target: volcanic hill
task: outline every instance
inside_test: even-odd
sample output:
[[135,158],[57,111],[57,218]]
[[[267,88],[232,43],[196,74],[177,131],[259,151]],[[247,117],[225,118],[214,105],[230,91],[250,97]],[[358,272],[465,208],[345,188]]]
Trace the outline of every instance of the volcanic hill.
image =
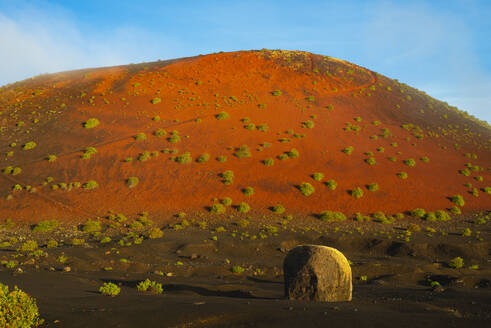
[[88,69],[43,75],[2,87],[0,91],[0,218],[28,222],[52,219],[72,222],[119,212],[129,216],[145,212],[159,222],[171,221],[173,215],[183,212],[202,217],[216,216],[225,218],[240,216],[265,217],[282,213],[315,219],[324,211],[338,211],[350,216],[358,212],[366,216],[380,211],[390,216],[420,208],[430,211],[440,210],[469,213],[491,209],[491,129],[487,124],[418,90],[346,61],[299,51],[262,50],[214,54],[173,60],[105,68]]

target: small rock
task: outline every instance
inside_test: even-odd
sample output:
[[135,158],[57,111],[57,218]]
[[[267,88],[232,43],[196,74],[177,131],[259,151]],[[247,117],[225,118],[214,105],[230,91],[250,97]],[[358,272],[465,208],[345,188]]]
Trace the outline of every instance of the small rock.
[[432,289],[433,292],[437,293],[441,293],[445,291],[445,289],[440,285],[435,285]]
[[197,258],[200,256],[195,253],[193,253],[192,255],[191,253],[190,259],[193,260],[197,259]]
[[66,272],[70,272],[71,271],[71,267],[67,266],[63,268],[63,271]]
[[165,275],[168,277],[172,277],[173,275],[173,273],[171,272],[169,272]]

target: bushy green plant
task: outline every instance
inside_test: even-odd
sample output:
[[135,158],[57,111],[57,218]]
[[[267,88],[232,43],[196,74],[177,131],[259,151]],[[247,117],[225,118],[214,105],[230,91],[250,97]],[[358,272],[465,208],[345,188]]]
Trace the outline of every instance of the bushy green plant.
[[247,158],[251,157],[251,153],[249,148],[247,145],[243,145],[239,147],[238,147],[235,152],[234,155],[235,156],[238,158]]
[[35,251],[38,247],[38,245],[36,241],[32,240],[27,240],[27,241],[23,243],[19,249],[19,251],[24,252],[30,252]]
[[297,187],[304,196],[309,196],[315,192],[315,188],[309,183],[308,182],[304,182]]
[[156,104],[160,103],[161,102],[161,98],[160,97],[156,97],[152,99],[151,98],[150,102],[155,105]]
[[372,165],[376,164],[376,159],[372,157],[368,157],[370,158],[365,159],[365,162],[370,165]]
[[146,134],[142,132],[139,133],[134,136],[134,139],[137,141],[143,141],[147,139]]
[[343,149],[342,148],[342,152],[348,155],[351,155],[354,149],[352,146],[349,146],[347,147]]
[[341,212],[335,211],[324,211],[320,214],[319,218],[324,221],[328,222],[339,221],[344,221],[346,220],[346,216]]
[[379,185],[376,183],[370,183],[372,184],[368,184],[367,187],[368,190],[374,192],[374,191],[378,191],[379,189]]
[[250,205],[244,202],[242,202],[237,206],[237,210],[242,213],[246,213],[250,211]]
[[44,220],[46,221],[42,221],[35,225],[32,230],[34,232],[46,232],[51,231],[57,227],[58,227],[59,223],[57,220]]
[[119,295],[120,291],[120,287],[119,287],[115,284],[110,282],[106,282],[99,288],[99,292],[104,295],[113,297]]
[[241,266],[233,266],[231,270],[233,273],[240,274],[244,272],[246,270]]
[[148,233],[148,238],[151,239],[157,239],[162,237],[163,235],[163,231],[160,229],[156,227],[154,227],[150,229]]
[[228,206],[232,205],[232,199],[228,197],[226,197],[222,199],[221,202],[223,205]]
[[251,187],[245,187],[247,188],[243,188],[242,191],[244,195],[248,196],[252,196],[254,193],[254,189]]
[[335,180],[331,179],[325,182],[325,183],[327,187],[331,190],[335,190],[337,187],[337,182]]
[[404,160],[403,163],[408,166],[410,167],[414,167],[416,164],[415,160],[411,158],[410,159]]
[[313,121],[309,120],[308,121],[302,122],[302,127],[312,129],[315,125],[315,123]]
[[357,187],[352,190],[351,191],[351,195],[356,199],[361,199],[359,198],[363,197],[364,193],[362,189],[359,187]]
[[38,145],[33,141],[31,141],[26,143],[21,147],[25,150],[29,150],[33,149]]
[[288,157],[294,159],[294,158],[298,158],[299,156],[299,151],[297,149],[293,148],[291,150],[286,153]]
[[464,266],[464,262],[463,258],[459,257],[454,257],[456,258],[451,259],[448,264],[451,268],[459,269],[463,267]]
[[166,130],[162,129],[157,129],[154,133],[154,135],[160,138],[166,135],[167,134]]
[[223,111],[221,112],[215,116],[217,120],[222,120],[229,119],[230,117],[230,115],[226,112]]
[[280,96],[282,95],[282,91],[280,90],[274,90],[272,93],[273,96]]
[[413,209],[410,213],[411,216],[419,218],[423,218],[425,216],[426,212],[424,209],[420,208],[415,208],[417,209]]
[[408,174],[405,172],[401,172],[397,173],[397,176],[402,179],[406,179],[408,178]]
[[87,182],[81,186],[85,189],[90,190],[98,188],[99,185],[98,184],[95,180],[91,180]]
[[285,208],[284,206],[280,204],[277,204],[273,206],[272,205],[271,209],[274,213],[279,214],[281,214],[285,212]]
[[234,172],[230,170],[228,170],[221,173],[220,176],[223,180],[222,181],[225,185],[229,185],[229,184],[233,183],[234,177]]
[[267,158],[261,162],[266,166],[273,166],[274,164],[274,159],[272,158]]
[[162,284],[154,281],[152,281],[147,278],[147,279],[138,283],[137,288],[138,291],[149,292],[157,294],[162,294],[163,290]]
[[101,226],[101,222],[99,221],[88,219],[82,227],[82,231],[91,233],[92,232],[96,232],[101,231],[102,227]]
[[316,172],[312,174],[312,178],[316,181],[320,181],[324,178],[324,174],[320,172]]
[[428,157],[424,156],[425,157],[421,157],[420,160],[425,163],[428,163],[430,161]]
[[11,328],[22,328],[37,327],[43,323],[43,321],[39,316],[38,308],[36,302],[36,300],[15,286],[11,292],[8,286],[0,283],[0,327]]
[[192,162],[192,158],[190,153],[189,152],[185,152],[185,153],[179,155],[175,157],[174,161],[180,164],[188,164]]
[[463,207],[465,204],[465,202],[462,196],[460,195],[453,195],[455,196],[451,197],[451,201],[455,204],[460,207]]
[[130,177],[126,180],[126,184],[128,188],[132,188],[137,186],[139,183],[139,178],[137,177]]
[[100,123],[100,121],[96,118],[90,118],[83,124],[84,128],[91,129],[89,128],[93,128],[99,125]]
[[219,203],[214,203],[210,208],[210,212],[218,214],[222,214],[225,213],[226,209],[227,208],[223,205]]
[[223,155],[221,155],[217,157],[216,160],[221,163],[223,163],[227,161],[227,156]]
[[269,126],[265,123],[257,125],[256,129],[259,131],[263,132],[267,132],[269,130]]

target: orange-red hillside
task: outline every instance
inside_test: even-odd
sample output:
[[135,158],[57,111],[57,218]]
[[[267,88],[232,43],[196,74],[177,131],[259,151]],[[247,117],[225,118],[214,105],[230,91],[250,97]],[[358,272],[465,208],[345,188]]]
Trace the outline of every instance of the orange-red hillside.
[[[314,215],[326,210],[339,211],[349,215],[359,212],[366,215],[379,211],[390,214],[421,208],[429,211],[448,210],[456,205],[451,198],[460,194],[466,204],[457,203],[464,213],[485,210],[491,208],[491,131],[489,126],[421,92],[364,68],[338,59],[302,52],[264,50],[214,54],[168,61],[66,72],[44,75],[3,87],[0,92],[0,169],[0,218],[31,222],[49,219],[76,220],[105,215],[110,211],[132,215],[144,211],[163,221],[180,212],[211,215],[210,207],[227,197],[231,198],[233,206],[224,206],[226,216],[240,214],[235,206],[245,201],[251,209],[247,216],[272,214],[270,207],[280,203],[290,215]],[[313,186],[313,193],[307,196],[308,190],[300,187],[304,182]],[[247,195],[246,187],[253,187],[253,195]]]

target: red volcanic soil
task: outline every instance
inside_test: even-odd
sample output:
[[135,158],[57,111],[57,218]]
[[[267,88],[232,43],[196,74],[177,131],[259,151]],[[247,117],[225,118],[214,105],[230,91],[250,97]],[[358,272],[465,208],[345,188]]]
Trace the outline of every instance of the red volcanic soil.
[[[184,212],[199,216],[216,215],[226,217],[241,214],[233,207],[227,207],[225,214],[211,214],[207,208],[225,197],[231,197],[234,206],[246,201],[256,217],[271,214],[270,206],[281,203],[294,216],[312,216],[326,210],[339,211],[349,215],[359,212],[366,215],[379,211],[390,214],[421,208],[430,211],[452,208],[451,196],[461,195],[466,202],[461,211],[468,213],[490,209],[491,130],[488,125],[413,88],[356,65],[338,59],[302,52],[264,50],[214,54],[168,61],[66,72],[40,76],[0,88],[0,167],[5,171],[0,176],[0,218],[28,222],[45,220],[76,221],[105,215],[111,211],[128,215],[147,211],[154,220],[165,222],[171,220],[173,214]],[[306,181],[316,189],[310,196],[304,196],[297,187]],[[220,175],[227,170],[234,171],[233,183],[225,184]],[[249,150],[249,157],[237,158],[237,149],[245,144]],[[85,128],[84,123],[94,117],[101,123],[93,128]],[[364,196],[358,200],[350,194],[357,186],[363,190]],[[82,156],[88,146],[98,151],[85,160]],[[140,183],[129,189],[127,182],[129,177],[137,177]],[[82,187],[89,181],[97,181],[98,188],[89,189]],[[338,183],[335,190],[329,189],[325,182],[332,179]],[[177,163],[185,152],[192,160],[188,163]],[[299,155],[295,159],[284,155],[295,148]],[[311,178],[314,172],[324,173],[321,182]],[[368,191],[367,184],[378,183],[378,191]],[[247,197],[242,190],[252,186],[254,194]],[[350,145],[353,149],[351,156],[341,151]],[[267,167],[263,161],[270,157],[275,164]],[[207,153],[210,159],[199,162],[198,157]],[[136,140],[139,133],[145,133],[145,140]],[[414,160],[415,166],[404,164],[409,158]],[[398,174],[405,171],[409,177],[402,179]],[[165,135],[157,136],[158,129],[165,130]],[[56,155],[56,160],[47,161],[49,155]],[[365,161],[374,157],[375,163],[371,165]],[[217,161],[218,156],[226,156],[226,161]],[[226,119],[219,119],[220,112],[225,112]],[[36,146],[28,150],[29,142],[34,142]]]

